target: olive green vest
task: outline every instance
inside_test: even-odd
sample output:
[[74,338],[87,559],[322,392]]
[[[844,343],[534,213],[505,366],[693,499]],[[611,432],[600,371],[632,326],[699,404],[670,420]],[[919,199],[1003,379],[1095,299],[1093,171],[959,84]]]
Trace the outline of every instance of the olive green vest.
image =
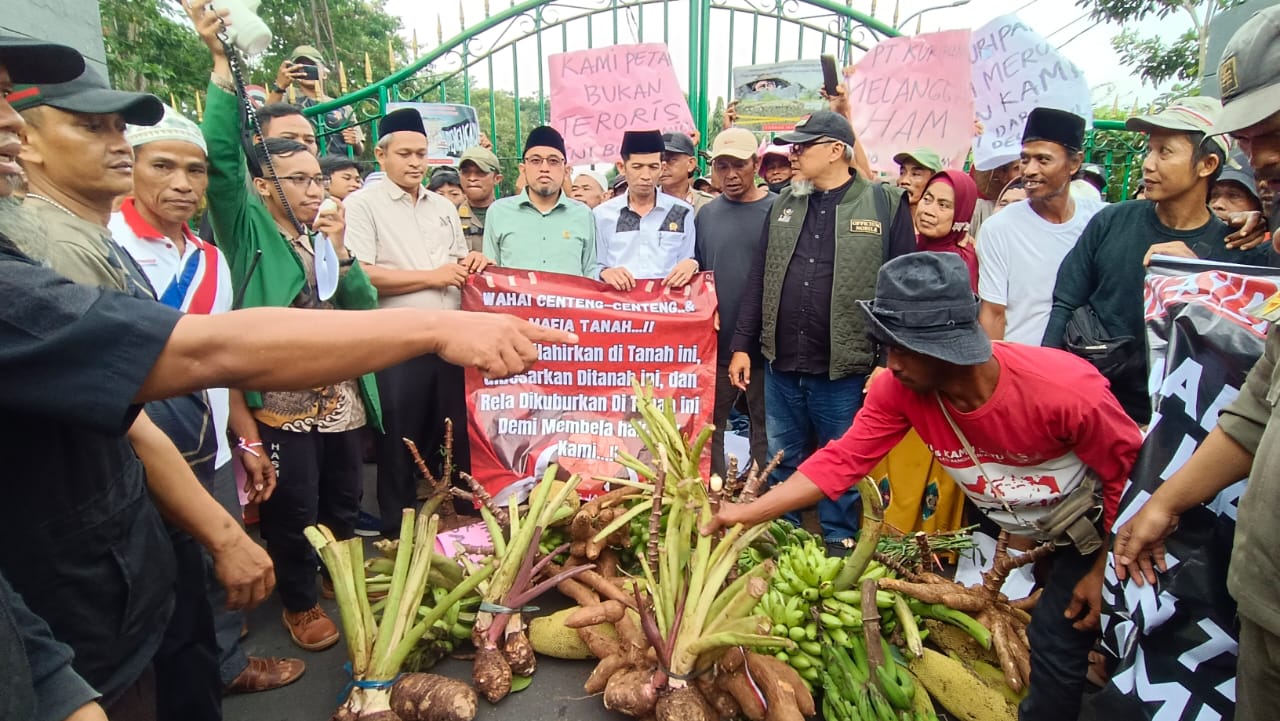
[[[866,336],[864,316],[855,301],[874,299],[878,271],[885,258],[891,224],[901,200],[901,190],[886,188],[882,191],[859,175],[847,191],[836,212],[830,339],[829,378],[834,380],[857,374],[868,374],[876,362],[875,347]],[[764,356],[771,361],[776,359],[776,332],[784,279],[795,251],[808,208],[808,198],[794,195],[790,187],[784,189],[774,204],[770,216],[763,291],[761,346]],[[884,212],[877,212],[875,193],[884,192]]]

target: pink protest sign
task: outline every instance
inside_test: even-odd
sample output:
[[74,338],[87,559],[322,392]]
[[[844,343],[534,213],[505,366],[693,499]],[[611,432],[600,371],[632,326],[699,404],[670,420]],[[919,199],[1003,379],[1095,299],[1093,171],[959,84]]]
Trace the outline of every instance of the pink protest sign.
[[486,526],[484,522],[478,522],[448,531],[438,532],[436,538],[436,552],[450,558],[455,558],[461,553],[465,553],[474,561],[478,562],[483,561],[486,556],[466,549],[471,549],[487,547],[492,545],[491,539]]
[[552,55],[548,57],[551,95],[551,124],[565,137],[569,165],[619,161],[621,139],[626,130],[652,130],[690,132],[694,127],[689,108],[678,82],[667,47],[661,42],[607,47]]
[[855,135],[862,142],[874,170],[897,174],[894,154],[925,148],[935,151],[942,158],[945,168],[962,169],[972,140],[974,120],[970,62],[970,30],[954,30],[884,40],[872,48],[856,66],[856,72],[846,78]]

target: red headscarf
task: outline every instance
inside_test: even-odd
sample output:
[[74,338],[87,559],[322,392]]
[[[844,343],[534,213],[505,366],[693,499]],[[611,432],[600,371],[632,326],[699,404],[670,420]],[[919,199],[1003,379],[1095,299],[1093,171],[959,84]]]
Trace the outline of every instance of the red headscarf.
[[973,291],[977,293],[978,277],[978,263],[974,241],[969,235],[969,230],[976,204],[978,193],[977,186],[970,176],[960,171],[947,169],[939,172],[932,176],[926,185],[925,193],[931,185],[941,182],[951,186],[955,194],[953,226],[951,232],[942,238],[934,239],[917,234],[917,248],[921,251],[952,252],[960,255],[968,267]]

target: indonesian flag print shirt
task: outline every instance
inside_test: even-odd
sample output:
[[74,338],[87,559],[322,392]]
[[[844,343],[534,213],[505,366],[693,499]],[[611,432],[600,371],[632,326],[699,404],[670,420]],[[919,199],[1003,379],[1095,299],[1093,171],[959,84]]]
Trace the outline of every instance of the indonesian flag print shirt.
[[978,469],[940,409],[936,396],[911,391],[888,372],[880,375],[869,390],[864,404],[847,433],[815,454],[798,468],[828,496],[835,499],[871,470],[913,427],[937,459],[975,504],[995,522],[1014,533],[1030,534],[1032,524],[1057,505],[1093,469],[1104,491],[1105,527],[1110,530],[1126,480],[1142,441],[1142,434],[1108,390],[1108,383],[1089,363],[1067,352],[1046,348],[999,342],[993,344],[994,356],[1000,365],[1000,375],[993,395],[980,408],[965,414],[948,405],[948,412],[966,436],[988,477]]

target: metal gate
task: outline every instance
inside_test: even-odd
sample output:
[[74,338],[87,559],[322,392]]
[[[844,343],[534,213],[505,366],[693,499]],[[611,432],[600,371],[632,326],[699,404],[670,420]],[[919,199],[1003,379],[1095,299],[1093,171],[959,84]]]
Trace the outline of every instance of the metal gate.
[[[687,65],[686,85],[691,112],[703,149],[721,126],[720,109],[733,95],[731,67],[816,58],[822,54],[834,54],[843,65],[852,64],[880,40],[901,34],[894,26],[875,16],[876,0],[871,0],[869,14],[852,8],[852,0],[512,0],[506,9],[492,8],[490,0],[458,0],[461,33],[447,39],[438,25],[435,47],[419,55],[407,65],[387,77],[331,101],[308,108],[305,114],[319,120],[331,111],[346,107],[352,110],[342,125],[329,127],[321,120],[321,136],[339,132],[347,125],[372,121],[382,116],[388,102],[415,101],[458,103],[475,107],[509,178],[513,178],[521,144],[529,128],[546,123],[549,116],[546,56],[555,53],[629,43],[662,42],[670,48],[675,66]],[[1123,180],[1116,193],[1127,193],[1134,149],[1114,139],[1095,154],[1091,137],[1089,160],[1110,166]],[[1099,121],[1099,130],[1123,130],[1120,123]],[[494,90],[501,83],[512,90]]]

